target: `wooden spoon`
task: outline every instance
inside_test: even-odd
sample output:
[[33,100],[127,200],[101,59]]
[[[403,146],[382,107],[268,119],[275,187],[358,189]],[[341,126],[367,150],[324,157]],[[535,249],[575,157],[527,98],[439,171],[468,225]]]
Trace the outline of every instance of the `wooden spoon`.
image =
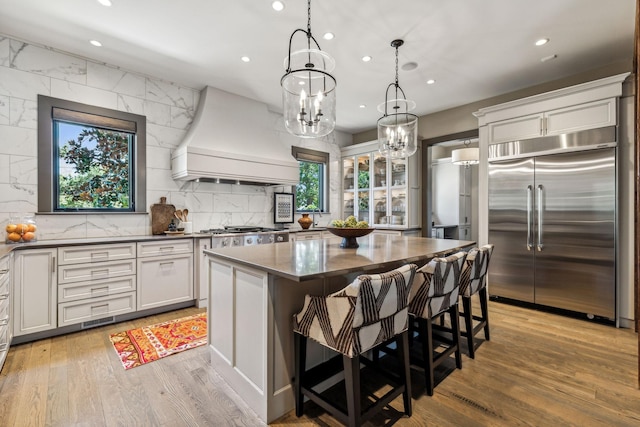
[[179,221],[183,221],[182,214],[182,210],[178,209],[179,210],[176,210],[174,214]]
[[185,208],[183,211],[183,214],[184,222],[188,222],[188,216],[187,218],[189,210]]

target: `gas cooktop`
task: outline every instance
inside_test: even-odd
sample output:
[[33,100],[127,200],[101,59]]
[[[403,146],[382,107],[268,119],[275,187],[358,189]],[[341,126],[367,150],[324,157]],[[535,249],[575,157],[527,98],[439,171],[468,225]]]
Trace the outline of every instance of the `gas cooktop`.
[[218,234],[226,234],[253,233],[264,232],[283,231],[285,230],[277,230],[273,228],[262,227],[258,226],[250,226],[244,225],[242,226],[226,226],[222,229],[211,229],[201,230],[201,233]]

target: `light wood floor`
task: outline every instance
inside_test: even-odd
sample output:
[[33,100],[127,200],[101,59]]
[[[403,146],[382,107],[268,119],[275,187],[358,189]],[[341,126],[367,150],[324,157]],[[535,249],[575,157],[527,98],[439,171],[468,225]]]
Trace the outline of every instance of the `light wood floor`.
[[[481,344],[474,361],[463,356],[463,370],[444,369],[440,376],[450,371],[436,388],[434,397],[423,396],[423,377],[419,371],[413,372],[414,396],[414,412],[412,418],[403,418],[391,408],[367,425],[428,426],[508,426],[521,425],[544,426],[640,426],[640,392],[637,388],[637,338],[634,332],[496,303],[490,302],[492,340]],[[109,341],[110,333],[184,316],[201,310],[192,308],[11,347],[0,377],[0,426],[253,426],[262,424],[235,393],[208,366],[209,355],[206,346],[194,349],[127,371],[123,369]],[[292,412],[271,425],[277,426],[299,425],[326,426],[339,425],[332,417],[308,403],[305,417],[297,418]],[[392,406],[401,410],[402,403],[398,398]]]

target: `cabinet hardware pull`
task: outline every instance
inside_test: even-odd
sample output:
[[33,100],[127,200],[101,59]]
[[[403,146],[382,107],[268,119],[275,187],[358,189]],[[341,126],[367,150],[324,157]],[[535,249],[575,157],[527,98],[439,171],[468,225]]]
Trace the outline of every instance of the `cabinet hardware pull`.
[[0,274],[5,274],[9,273],[9,269],[1,269],[0,272]]
[[533,247],[531,239],[532,227],[532,220],[533,216],[532,205],[532,187],[530,184],[527,188],[527,238],[526,247],[529,252]]
[[542,241],[543,231],[543,213],[544,209],[543,204],[543,193],[544,189],[542,185],[537,185],[538,195],[538,201],[537,205],[538,211],[538,235],[537,250],[542,251],[544,246]]
[[108,252],[93,252],[92,254],[91,252],[91,257],[108,257]]
[[106,290],[107,292],[109,289],[109,287],[107,286],[100,286],[102,287],[97,287],[91,288],[91,292],[100,291]]
[[8,324],[9,319],[7,318],[0,320],[0,326],[4,326]]
[[103,269],[101,270],[93,270],[91,271],[91,275],[106,274],[110,273],[108,269]]
[[0,294],[0,300],[8,299],[9,295],[9,293],[4,293],[6,294]]
[[56,258],[54,255],[52,258],[52,272],[55,273],[56,271]]
[[107,302],[106,304],[94,305],[91,306],[92,311],[93,310],[99,308],[107,307],[107,309],[109,305]]
[[168,261],[170,262],[163,262],[159,263],[160,266],[165,265],[172,265],[175,263],[172,261]]
[[7,343],[2,343],[4,344],[0,344],[0,351],[2,351],[7,350],[5,349],[9,346],[8,345]]
[[161,251],[166,250],[172,250],[175,248],[171,247],[160,247],[160,249]]

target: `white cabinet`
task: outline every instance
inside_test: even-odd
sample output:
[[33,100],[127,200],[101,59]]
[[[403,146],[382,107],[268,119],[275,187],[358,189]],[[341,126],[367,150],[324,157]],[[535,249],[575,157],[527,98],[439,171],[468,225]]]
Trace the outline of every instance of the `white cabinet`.
[[432,232],[432,237],[443,238],[456,238],[463,239],[464,231],[470,236],[470,228],[472,220],[472,214],[471,167],[465,167],[453,164],[450,158],[442,158],[432,164],[432,207],[434,226]]
[[402,229],[419,227],[421,222],[420,213],[420,171],[419,164],[420,154],[416,153],[409,158],[389,159],[378,152],[377,140],[347,147],[342,149],[342,219],[353,214],[359,221],[366,220],[372,226],[379,228]]
[[57,327],[57,292],[56,261],[57,249],[39,249],[17,250],[14,256],[13,273],[14,280],[13,293],[13,332],[16,337],[22,335],[54,329]]
[[58,327],[87,322],[92,322],[135,311],[136,307],[136,243],[113,243],[115,244],[71,246],[58,248]]
[[196,247],[195,254],[194,272],[195,284],[194,288],[196,293],[196,304],[198,308],[208,307],[208,288],[209,266],[206,255],[203,251],[211,248],[211,238],[202,238],[196,240],[195,243]]
[[[300,232],[290,233],[290,240],[295,241],[312,240],[321,239],[325,237],[329,237],[331,234],[329,232],[319,231],[304,231]],[[327,233],[329,236],[326,236]]]
[[494,122],[488,124],[489,144],[534,138],[539,136],[554,135],[616,125],[617,119],[616,98],[605,99],[537,113]]
[[137,309],[142,310],[182,302],[194,299],[193,272],[193,244],[191,240],[183,239],[183,240],[144,242],[138,242],[137,279]]
[[2,368],[7,355],[13,334],[12,325],[11,300],[10,302],[11,292],[11,253],[0,258],[0,372]]

